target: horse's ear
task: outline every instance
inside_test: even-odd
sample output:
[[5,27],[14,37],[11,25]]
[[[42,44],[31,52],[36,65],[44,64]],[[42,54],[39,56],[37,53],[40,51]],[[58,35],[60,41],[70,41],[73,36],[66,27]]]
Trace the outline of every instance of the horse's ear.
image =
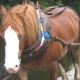
[[7,14],[7,11],[5,7],[1,5],[0,8],[0,10],[2,17],[6,14]]
[[21,4],[26,7],[25,8],[23,11],[23,13],[26,13],[26,11],[28,7],[27,3],[28,5],[27,1],[25,1]]
[[27,1],[25,1],[21,4],[23,5],[27,5]]
[[23,12],[25,14],[28,7],[29,6],[26,6]]

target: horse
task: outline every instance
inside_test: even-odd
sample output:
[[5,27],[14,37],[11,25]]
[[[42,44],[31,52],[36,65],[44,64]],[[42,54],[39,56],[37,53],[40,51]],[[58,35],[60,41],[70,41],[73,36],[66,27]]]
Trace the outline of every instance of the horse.
[[[57,72],[58,66],[57,62],[61,63],[61,66],[63,66],[62,62],[62,58],[66,55],[69,49],[71,50],[73,59],[74,59],[75,75],[75,79],[78,80],[80,79],[79,60],[79,46],[71,46],[63,43],[78,43],[80,34],[79,31],[79,18],[76,12],[74,11],[70,8],[69,7],[64,10],[64,11],[59,13],[59,14],[54,16],[54,14],[51,14],[59,10],[62,11],[62,9],[65,7],[58,7],[54,9],[52,9],[52,7],[45,9],[42,13],[41,9],[39,12],[41,12],[44,18],[39,19],[40,15],[39,15],[37,10],[29,4],[27,2],[26,4],[18,5],[15,6],[8,11],[7,10],[5,7],[1,6],[1,10],[2,20],[0,30],[0,35],[2,38],[4,42],[5,52],[5,60],[4,67],[7,72],[11,74],[16,73],[18,74],[19,80],[28,80],[28,74],[30,70],[37,69],[46,69],[50,71],[50,80],[57,80]],[[67,80],[66,76],[63,80]],[[49,28],[45,30],[46,26]],[[45,27],[41,27],[44,25]],[[50,12],[50,13],[47,12],[51,11]],[[45,21],[46,25],[44,23]],[[45,42],[45,46],[44,44]],[[42,50],[41,48],[42,46]],[[38,53],[39,51],[39,55]],[[41,20],[43,21],[40,21]]]

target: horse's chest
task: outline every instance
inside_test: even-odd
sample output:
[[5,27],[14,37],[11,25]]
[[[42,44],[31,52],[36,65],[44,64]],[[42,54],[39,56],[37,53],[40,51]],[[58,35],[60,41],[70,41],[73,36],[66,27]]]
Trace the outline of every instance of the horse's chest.
[[52,45],[50,45],[48,50],[46,52],[45,57],[47,54],[48,59],[58,60],[62,58],[67,52],[68,50],[68,46],[66,44],[65,46],[61,44],[61,43],[57,41],[52,41],[54,42],[50,44]]
[[49,63],[51,63],[56,60],[58,61],[59,60],[67,53],[68,49],[68,47],[67,46],[63,46],[61,43],[57,42],[53,42],[53,44],[52,42],[40,57],[39,55],[39,57],[28,61],[27,59],[25,66],[27,66],[27,68],[34,69],[46,69]]

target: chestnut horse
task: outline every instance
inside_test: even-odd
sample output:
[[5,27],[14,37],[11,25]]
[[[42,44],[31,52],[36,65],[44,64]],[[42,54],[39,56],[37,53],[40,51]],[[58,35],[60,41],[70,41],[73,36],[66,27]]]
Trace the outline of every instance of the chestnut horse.
[[[50,80],[57,80],[57,63],[58,61],[61,62],[61,58],[65,57],[64,56],[68,51],[69,50],[69,46],[67,45],[63,45],[60,41],[56,41],[52,38],[50,36],[50,42],[48,46],[44,51],[43,54],[33,59],[24,59],[24,61],[21,57],[23,54],[24,49],[27,48],[31,49],[34,43],[35,44],[37,42],[39,35],[40,28],[38,26],[37,16],[36,9],[32,7],[32,6],[28,4],[23,4],[25,5],[17,5],[12,8],[8,11],[7,11],[5,7],[1,6],[2,22],[0,29],[0,35],[3,39],[5,43],[5,62],[4,66],[6,71],[11,74],[16,73],[18,73],[19,79],[20,80],[28,80],[28,72],[33,69],[48,69],[50,72]],[[65,9],[63,12],[58,15],[54,16],[55,15],[47,15],[46,12],[47,12],[51,9],[49,8],[44,11],[49,20],[51,28],[50,27],[50,32],[49,32],[51,36],[55,36],[68,43],[78,43],[79,41],[79,18],[75,11],[69,8]],[[79,47],[70,47],[71,52],[72,50],[72,55],[74,60],[75,70],[75,78],[76,80],[80,80],[79,60]],[[57,8],[51,11],[51,12],[55,12],[63,8],[64,7],[59,7]],[[67,80],[66,78],[63,80]],[[29,53],[24,53],[27,54]]]

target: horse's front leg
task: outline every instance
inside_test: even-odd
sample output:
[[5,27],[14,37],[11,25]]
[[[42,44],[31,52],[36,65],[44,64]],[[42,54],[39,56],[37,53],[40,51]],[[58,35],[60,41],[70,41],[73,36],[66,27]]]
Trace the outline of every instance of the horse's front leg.
[[68,80],[68,78],[66,74],[66,69],[63,58],[58,61],[58,62],[60,70],[62,74],[62,80]]
[[57,80],[57,70],[58,68],[57,61],[52,62],[51,64],[47,64],[50,66],[48,68],[50,72],[50,80]]
[[24,69],[19,68],[21,69],[18,71],[18,76],[19,80],[28,80],[28,73],[30,72]]

